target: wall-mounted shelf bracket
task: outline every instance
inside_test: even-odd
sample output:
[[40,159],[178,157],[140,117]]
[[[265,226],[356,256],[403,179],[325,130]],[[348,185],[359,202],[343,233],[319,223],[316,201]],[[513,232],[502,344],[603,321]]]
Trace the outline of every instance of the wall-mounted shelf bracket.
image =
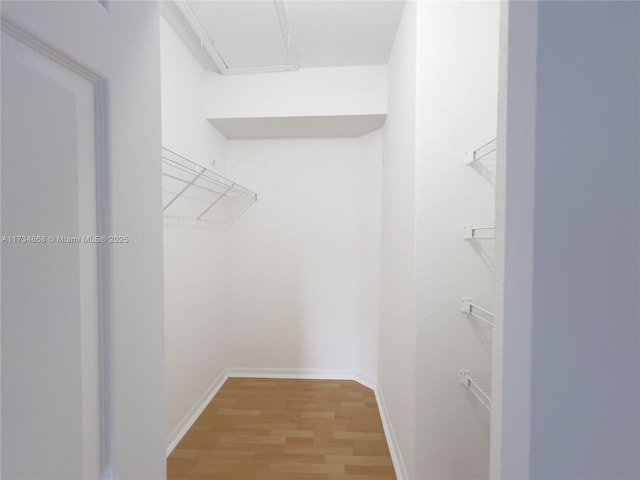
[[473,303],[469,297],[462,297],[461,300],[461,312],[474,317],[491,326],[493,326],[493,322],[494,314],[483,308]]
[[[463,239],[466,240],[489,239],[495,239],[495,226],[474,226],[469,224],[467,225],[463,225]],[[480,232],[488,232],[482,235]]]
[[[459,370],[460,376],[459,382],[467,388],[482,404],[490,412],[491,410],[490,381],[486,382],[478,381],[471,377],[470,371],[466,369]],[[485,387],[484,383],[488,383]]]
[[497,139],[495,138],[493,139],[474,150],[465,151],[465,165],[471,165],[479,161],[486,160],[495,159],[495,154],[497,147]]

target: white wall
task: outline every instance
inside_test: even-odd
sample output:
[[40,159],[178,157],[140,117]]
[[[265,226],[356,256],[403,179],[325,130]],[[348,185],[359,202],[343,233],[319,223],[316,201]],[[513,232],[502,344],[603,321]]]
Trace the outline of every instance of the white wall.
[[366,147],[367,158],[361,158],[361,139],[284,139],[235,141],[228,142],[228,172],[235,180],[257,192],[260,200],[236,222],[229,232],[229,315],[227,321],[234,332],[224,340],[228,345],[225,356],[231,367],[279,368],[351,371],[358,365],[359,347],[357,325],[365,320],[363,316],[375,315],[377,298],[371,295],[371,283],[360,284],[361,275],[375,275],[377,260],[378,214],[377,179],[380,167],[379,158]]
[[163,16],[160,20],[161,38],[162,133],[163,146],[208,168],[214,168],[212,161],[216,161],[215,170],[224,173],[226,152],[226,140],[206,119],[205,100],[208,88],[207,72]]
[[355,372],[371,385],[377,382],[378,365],[380,272],[381,190],[382,157],[383,153],[382,142],[382,131],[381,129],[359,138],[359,171],[356,192],[358,204],[357,223],[359,243],[357,250],[358,274],[358,309],[356,325],[357,348],[354,368]]
[[[226,230],[191,225],[167,220],[164,226],[165,310],[165,324],[166,338],[165,347],[167,386],[167,417],[166,430],[169,444],[184,426],[209,389],[227,365],[223,356],[225,317],[225,257]],[[205,118],[204,103],[206,84],[205,70],[163,17],[161,21],[162,145],[217,172],[223,173],[226,165],[226,141]]]
[[381,274],[378,383],[401,454],[404,465],[396,465],[399,478],[415,478],[415,374],[416,370],[415,343],[415,306],[414,188],[416,72],[416,3],[406,3],[391,54],[389,64],[388,116],[383,131],[384,162],[382,167],[381,252]]
[[494,221],[495,162],[474,167],[464,166],[464,152],[478,147],[496,136],[498,56],[498,4],[490,2],[407,2],[390,58],[388,118],[384,128],[384,158],[382,184],[381,311],[379,349],[379,383],[407,478],[482,478],[489,475],[489,414],[458,382],[458,369],[468,368],[487,379],[491,372],[491,330],[460,314],[460,297],[470,296],[475,303],[493,308],[495,247],[493,241],[465,242],[462,238],[463,224],[492,225]]
[[[510,22],[508,75],[517,74],[519,64],[510,61],[519,56],[537,60],[534,85],[507,93],[507,162],[526,162],[527,168],[506,169],[505,268],[505,290],[531,285],[531,295],[504,299],[504,370],[502,475],[516,474],[532,478],[639,478],[638,452],[640,448],[640,364],[638,360],[640,329],[638,247],[640,243],[640,186],[638,173],[640,116],[640,63],[638,43],[640,36],[640,7],[638,3],[588,2],[584,3],[538,2],[537,19],[532,28],[516,29],[522,22]],[[507,362],[518,361],[521,355],[514,349],[524,338],[506,327],[519,325],[520,316],[524,317],[530,349],[531,369],[520,372],[530,383],[530,433],[523,443],[507,422],[519,409],[507,378]],[[528,220],[524,228],[533,230],[533,244],[511,243],[510,238],[521,225],[520,216]],[[510,437],[527,447],[525,456],[506,447]],[[532,196],[513,195],[512,188],[533,184]],[[516,157],[516,152],[529,146],[532,137],[534,156]],[[520,110],[534,90],[536,94],[535,109]],[[537,35],[536,50],[529,48],[532,32]],[[524,278],[517,270],[533,261]],[[512,4],[509,12],[518,16],[524,12]]]
[[451,2],[418,2],[416,133],[415,206],[417,329],[416,445],[421,449],[416,458],[415,478],[428,479],[439,478],[454,479],[487,478],[489,473],[489,414],[476,398],[458,383],[459,369],[466,368],[481,379],[491,375],[491,327],[460,313],[460,297],[471,297],[472,301],[493,311],[495,240],[468,241],[462,240],[462,224],[494,225],[495,158],[471,167],[464,165],[464,152],[478,147],[496,136],[498,71],[498,2]]
[[386,113],[386,78],[387,66],[374,66],[334,67],[301,69],[297,71],[265,74],[224,75],[208,72],[206,114],[207,118],[279,117],[382,114]]

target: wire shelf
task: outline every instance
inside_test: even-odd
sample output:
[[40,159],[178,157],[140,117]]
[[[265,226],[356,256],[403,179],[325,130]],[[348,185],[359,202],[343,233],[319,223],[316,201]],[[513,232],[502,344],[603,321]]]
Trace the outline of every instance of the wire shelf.
[[230,225],[234,222],[254,203],[258,200],[257,194],[229,179],[206,168],[168,149],[162,147],[163,200],[163,212],[165,217],[170,218],[207,222],[218,225]]
[[486,160],[495,160],[495,155],[497,148],[497,140],[498,139],[494,138],[476,149],[466,152],[466,165],[471,165],[479,161]]
[[468,369],[462,369],[459,371],[460,375],[459,382],[467,388],[481,403],[490,412],[491,410],[491,376],[476,376],[472,377]]

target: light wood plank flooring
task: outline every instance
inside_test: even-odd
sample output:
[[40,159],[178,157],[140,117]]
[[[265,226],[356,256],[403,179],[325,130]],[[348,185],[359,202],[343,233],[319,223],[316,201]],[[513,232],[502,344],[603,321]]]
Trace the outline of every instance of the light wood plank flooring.
[[205,479],[218,480],[276,479],[280,480],[311,479],[379,480],[396,479],[373,392],[355,381],[229,378],[224,385],[168,458],[167,464],[169,480]]

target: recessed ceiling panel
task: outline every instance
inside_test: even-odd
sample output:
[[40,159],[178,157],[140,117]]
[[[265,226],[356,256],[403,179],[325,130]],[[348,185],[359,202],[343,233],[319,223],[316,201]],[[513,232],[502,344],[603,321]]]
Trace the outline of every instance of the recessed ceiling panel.
[[332,1],[319,0],[315,1],[287,1],[291,31],[295,41],[299,67],[320,67],[362,65],[376,65],[387,64],[404,5],[403,1]]
[[214,43],[216,49],[229,69],[256,68],[289,64],[286,45],[278,15],[275,2],[269,1],[196,1],[191,0],[188,4],[209,37]]

